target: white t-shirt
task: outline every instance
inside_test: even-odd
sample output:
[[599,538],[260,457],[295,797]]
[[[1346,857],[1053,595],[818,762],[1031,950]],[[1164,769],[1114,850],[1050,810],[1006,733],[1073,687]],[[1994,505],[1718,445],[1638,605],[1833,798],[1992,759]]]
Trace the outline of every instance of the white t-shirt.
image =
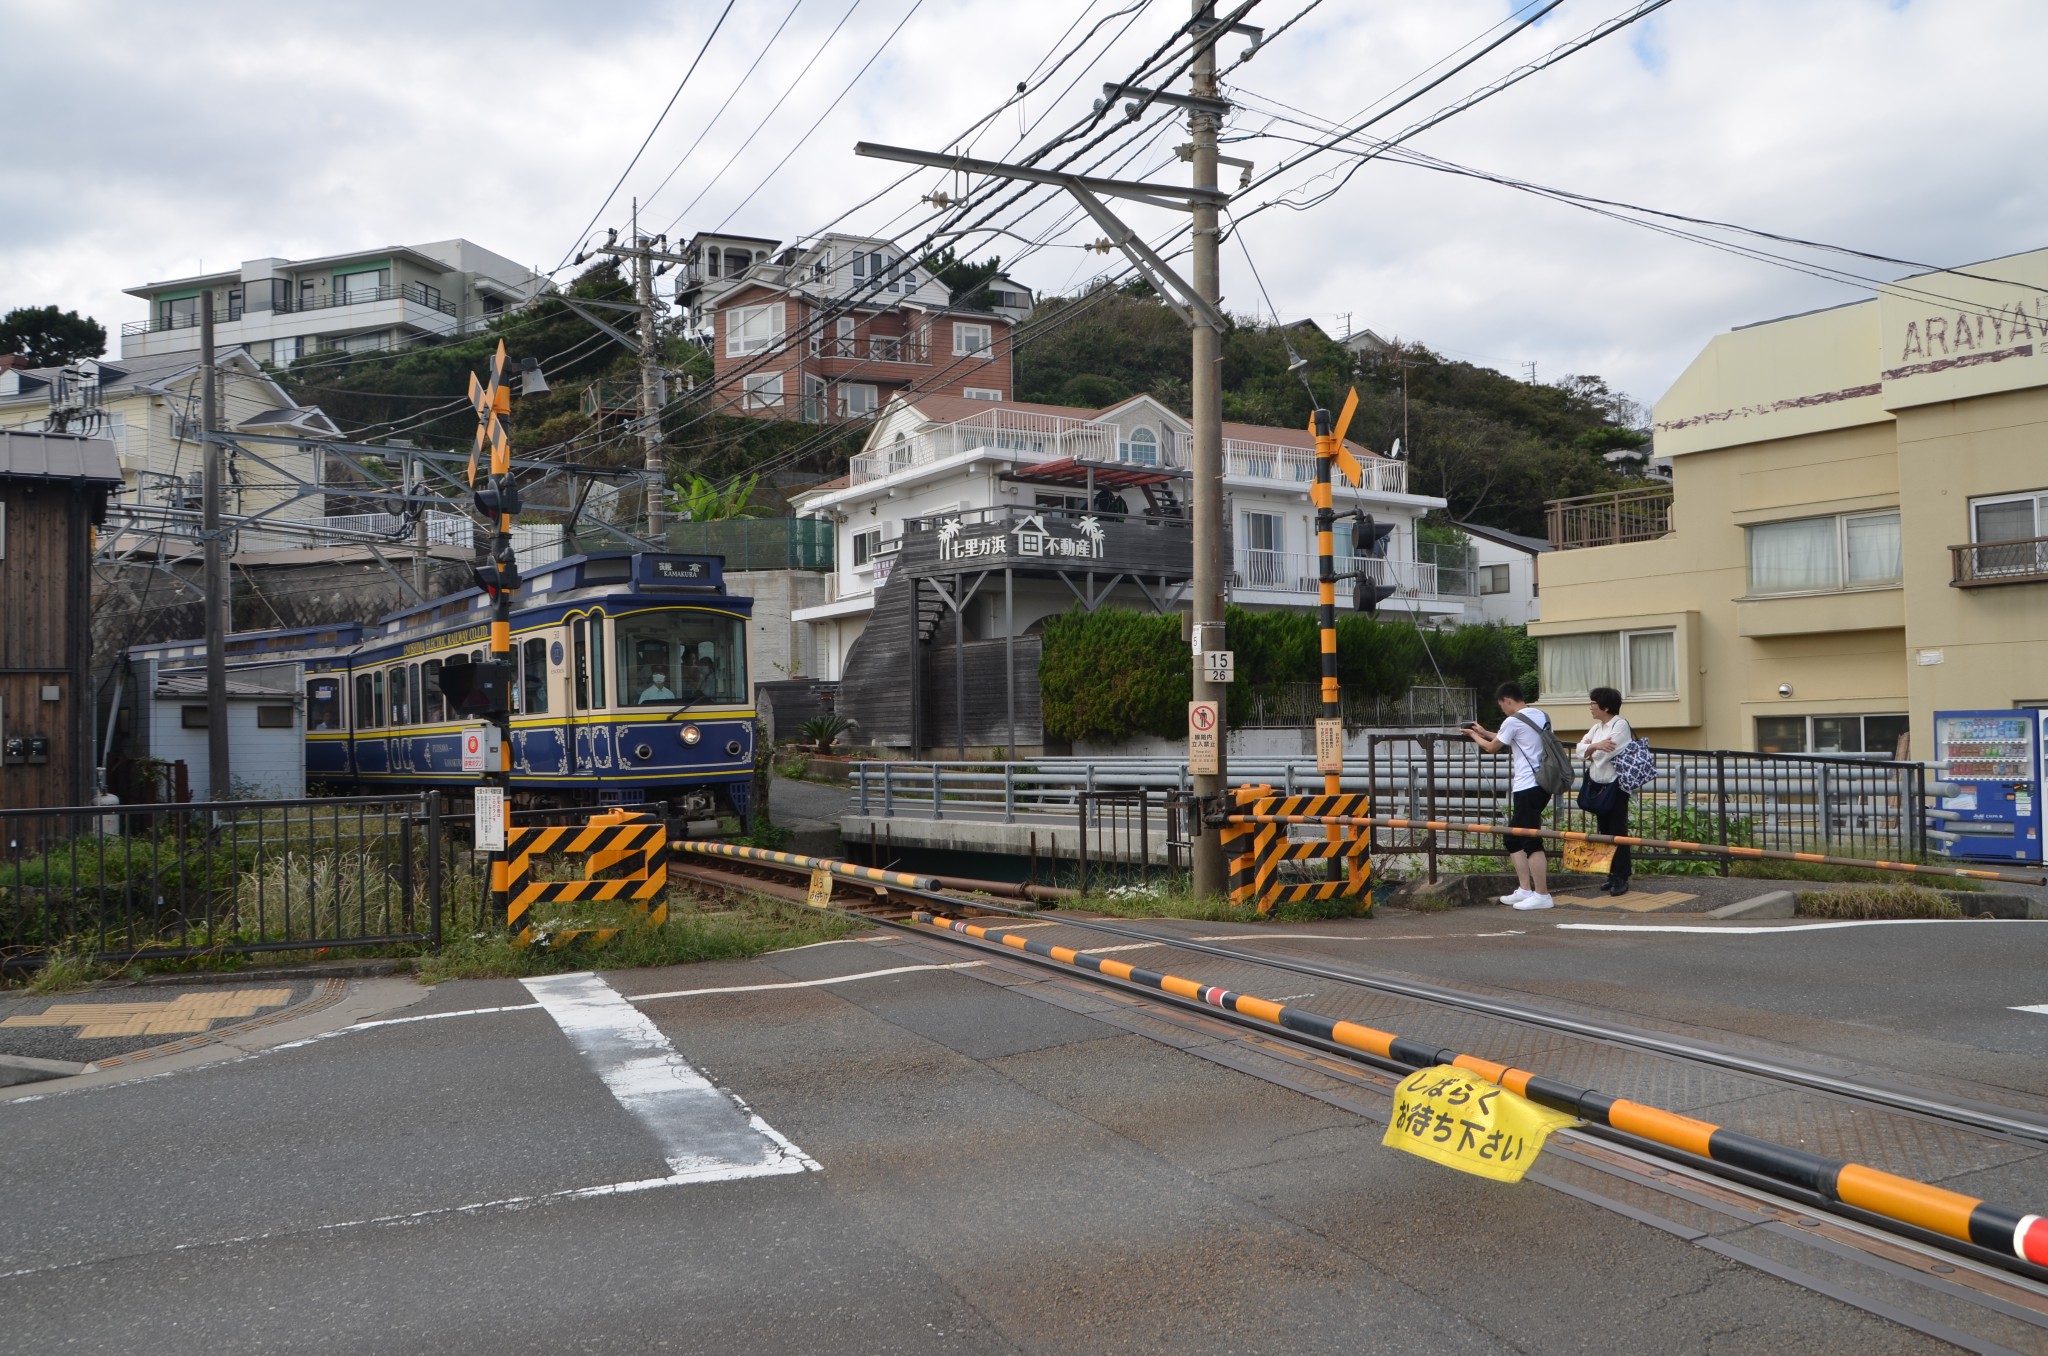
[[[1587,731],[1578,742],[1574,753],[1586,761],[1589,774],[1594,782],[1605,784],[1614,782],[1617,775],[1613,767],[1613,761],[1618,751],[1626,747],[1634,738],[1632,728],[1626,719],[1617,715]],[[1588,751],[1587,745],[1594,742],[1612,740],[1613,749]]]
[[1538,787],[1538,770],[1541,764],[1542,750],[1541,736],[1524,721],[1530,721],[1546,729],[1551,725],[1546,713],[1532,706],[1525,706],[1513,715],[1504,718],[1498,730],[1498,739],[1508,747],[1512,772],[1511,793]]

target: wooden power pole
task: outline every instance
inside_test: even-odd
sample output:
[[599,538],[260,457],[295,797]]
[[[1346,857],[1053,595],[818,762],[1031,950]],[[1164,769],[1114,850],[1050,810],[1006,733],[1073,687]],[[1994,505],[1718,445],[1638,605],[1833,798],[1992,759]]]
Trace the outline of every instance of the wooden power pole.
[[218,437],[219,418],[212,290],[200,294],[202,473],[201,528],[205,630],[208,767],[208,800],[219,801],[229,798],[231,783],[225,653],[228,608],[230,600],[225,538],[222,531],[223,449]]

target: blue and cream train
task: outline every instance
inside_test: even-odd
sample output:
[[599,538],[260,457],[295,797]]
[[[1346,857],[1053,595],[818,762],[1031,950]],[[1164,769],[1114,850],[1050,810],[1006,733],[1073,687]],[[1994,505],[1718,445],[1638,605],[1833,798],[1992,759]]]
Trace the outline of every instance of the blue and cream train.
[[[721,558],[654,554],[592,554],[569,557],[531,570],[512,610],[512,779],[515,804],[544,807],[668,800],[679,814],[735,813],[747,819],[754,757],[754,705],[746,642],[752,600],[726,595]],[[479,722],[451,720],[437,683],[444,663],[489,659],[489,599],[476,588],[392,613],[377,622],[236,633],[226,643],[232,669],[304,665],[304,732],[308,786],[356,794],[381,789],[468,788],[478,775],[462,771],[462,740]],[[155,659],[160,676],[204,667],[203,643],[179,642],[133,648],[130,659]]]

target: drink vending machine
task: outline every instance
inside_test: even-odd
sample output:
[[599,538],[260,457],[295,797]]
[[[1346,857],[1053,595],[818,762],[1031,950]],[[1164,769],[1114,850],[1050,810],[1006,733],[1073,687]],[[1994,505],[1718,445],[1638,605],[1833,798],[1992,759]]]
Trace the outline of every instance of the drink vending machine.
[[1930,785],[1929,836],[1944,855],[1985,860],[2043,861],[2041,771],[2048,763],[2048,711],[2008,710],[1935,712],[1935,779]]

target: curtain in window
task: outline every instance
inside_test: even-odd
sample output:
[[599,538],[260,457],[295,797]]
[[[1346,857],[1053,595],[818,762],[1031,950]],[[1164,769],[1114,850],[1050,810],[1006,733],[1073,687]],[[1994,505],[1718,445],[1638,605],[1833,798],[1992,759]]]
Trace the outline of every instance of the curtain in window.
[[1841,588],[1835,518],[1818,518],[1756,525],[1749,528],[1750,593],[1763,594],[1837,589]]
[[1858,585],[1899,582],[1901,575],[1900,515],[1892,513],[1848,518],[1845,522],[1849,584]]
[[1633,633],[1627,636],[1628,652],[1628,671],[1627,694],[1630,698],[1641,696],[1677,695],[1675,632],[1671,631]]
[[1975,542],[1986,542],[2018,540],[2036,536],[2033,500],[2024,499],[1975,505]]
[[1582,696],[1597,686],[1620,686],[1620,636],[1613,632],[1540,638],[1539,645],[1542,693],[1547,697]]

